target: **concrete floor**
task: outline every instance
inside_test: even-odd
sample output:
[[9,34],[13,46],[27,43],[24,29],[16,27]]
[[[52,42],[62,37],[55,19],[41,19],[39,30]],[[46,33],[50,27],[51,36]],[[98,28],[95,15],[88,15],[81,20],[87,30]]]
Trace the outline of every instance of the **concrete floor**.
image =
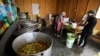
[[99,49],[98,49],[94,47],[91,47],[93,46],[89,44],[83,49],[81,49],[77,47],[74,47],[70,49],[66,47],[67,46],[63,44],[62,40],[53,39],[54,41],[53,49],[52,56],[93,56],[97,54],[98,51],[99,53]]
[[[47,31],[49,30],[43,32],[50,35],[54,38],[52,38],[53,40],[53,45],[52,56],[95,56],[100,50],[100,48],[99,50],[96,46],[92,45],[93,43],[94,42],[89,41],[86,47],[83,49],[75,47],[71,48],[72,49],[67,48],[65,44],[64,45],[64,41],[65,41],[63,37],[56,37],[52,31],[52,30]],[[45,29],[44,28],[44,30],[45,30]]]

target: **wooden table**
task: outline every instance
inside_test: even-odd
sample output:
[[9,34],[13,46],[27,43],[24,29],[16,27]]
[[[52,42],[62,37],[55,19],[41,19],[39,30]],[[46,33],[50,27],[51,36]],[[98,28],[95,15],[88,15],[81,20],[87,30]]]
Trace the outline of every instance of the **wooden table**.
[[63,21],[62,25],[61,34],[62,32],[62,31],[65,27],[69,33],[70,32],[77,34],[77,33],[81,33],[82,31],[82,29],[80,29],[80,26],[78,26],[75,28],[68,29],[69,25],[70,26],[72,25],[69,23],[64,23]]

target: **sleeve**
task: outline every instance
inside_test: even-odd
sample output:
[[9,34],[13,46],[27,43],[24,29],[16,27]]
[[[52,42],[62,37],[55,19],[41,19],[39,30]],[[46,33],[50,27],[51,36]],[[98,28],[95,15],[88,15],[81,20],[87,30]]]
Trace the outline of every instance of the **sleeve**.
[[87,14],[85,14],[82,19],[82,20],[86,20],[87,16]]

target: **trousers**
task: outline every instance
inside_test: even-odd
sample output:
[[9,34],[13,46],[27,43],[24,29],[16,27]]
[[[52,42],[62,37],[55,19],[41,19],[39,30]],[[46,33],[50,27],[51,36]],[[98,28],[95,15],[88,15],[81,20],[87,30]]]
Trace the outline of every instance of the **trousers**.
[[[85,32],[81,34],[81,36],[78,46],[79,44],[79,46],[83,43],[82,47],[83,47],[87,44],[89,36],[91,35],[91,33],[87,33]],[[82,42],[84,41],[84,43]]]

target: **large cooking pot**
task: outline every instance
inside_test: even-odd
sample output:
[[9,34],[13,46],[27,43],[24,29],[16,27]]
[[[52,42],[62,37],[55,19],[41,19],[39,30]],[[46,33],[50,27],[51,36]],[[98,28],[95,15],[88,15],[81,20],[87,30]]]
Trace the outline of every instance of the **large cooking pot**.
[[[19,36],[13,41],[12,46],[13,50],[20,56],[51,56],[52,49],[53,41],[49,35],[39,32],[29,32],[25,33]],[[34,54],[29,54],[25,55],[18,52],[19,49],[25,45],[29,43],[33,43],[31,42],[40,42],[45,44],[49,47],[47,49],[41,52]]]

